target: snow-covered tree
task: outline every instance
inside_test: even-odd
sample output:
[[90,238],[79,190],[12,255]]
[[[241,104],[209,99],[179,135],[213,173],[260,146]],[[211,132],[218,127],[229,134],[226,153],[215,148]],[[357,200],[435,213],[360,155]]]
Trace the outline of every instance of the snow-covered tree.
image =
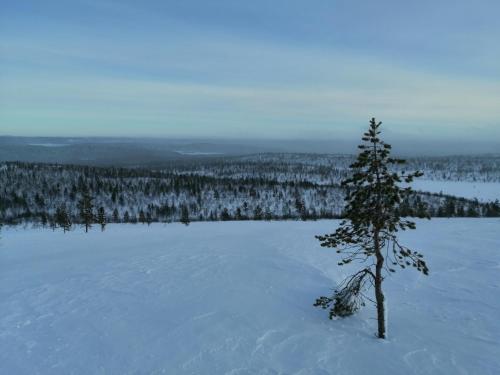
[[80,215],[82,222],[85,227],[85,231],[88,232],[89,228],[91,228],[92,224],[94,221],[93,204],[93,200],[88,190],[89,189],[84,189],[81,198],[78,203],[78,207]]
[[64,233],[65,232],[70,230],[72,225],[70,217],[65,206],[66,205],[61,205],[56,209],[55,220],[55,224],[63,229]]
[[104,231],[106,225],[107,219],[106,221],[106,216],[104,207],[101,206],[98,210],[97,215],[97,221],[98,223],[101,227],[101,231]]

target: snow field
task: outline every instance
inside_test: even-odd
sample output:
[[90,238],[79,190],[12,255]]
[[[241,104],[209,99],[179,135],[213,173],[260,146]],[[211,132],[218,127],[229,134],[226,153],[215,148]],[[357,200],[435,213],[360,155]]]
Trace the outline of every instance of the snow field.
[[388,341],[374,338],[376,327],[374,308],[369,305],[354,317],[333,321],[327,320],[327,312],[312,306],[316,297],[327,294],[350,270],[336,266],[340,257],[331,249],[321,248],[314,235],[332,232],[337,221],[299,222],[227,222],[156,225],[110,225],[102,234],[97,227],[86,235],[81,229],[65,234],[44,229],[3,228],[0,244],[0,374],[378,374],[471,374],[484,375],[500,373],[500,219],[435,219],[418,222],[417,230],[402,234],[403,242],[425,253],[431,275],[426,277],[413,270],[402,270],[386,279],[385,288],[389,312]]
[[460,181],[448,181],[434,180],[416,179],[411,184],[412,188],[417,191],[436,193],[442,192],[444,194],[471,199],[477,199],[481,202],[488,202],[498,200],[500,200],[500,183],[496,182],[482,182]]

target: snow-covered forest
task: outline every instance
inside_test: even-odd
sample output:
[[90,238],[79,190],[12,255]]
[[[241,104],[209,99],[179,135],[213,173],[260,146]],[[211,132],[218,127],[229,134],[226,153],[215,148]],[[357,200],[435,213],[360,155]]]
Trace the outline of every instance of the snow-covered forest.
[[[78,205],[85,191],[90,194],[95,215],[100,208],[107,222],[168,222],[181,220],[183,215],[190,221],[299,219],[306,220],[342,217],[345,193],[340,186],[340,181],[348,176],[353,157],[342,155],[281,154],[261,154],[249,156],[226,158],[216,158],[187,161],[177,161],[161,168],[124,168],[6,162],[0,168],[0,181],[2,188],[0,199],[0,219],[7,224],[32,223],[55,226],[57,210],[64,210],[73,224],[81,222]],[[422,170],[426,180],[444,186],[448,183],[486,183],[500,186],[500,157],[412,158],[404,168],[409,171]],[[500,216],[499,202],[462,198],[440,192],[431,193],[423,191],[412,195],[401,206],[402,214],[408,216],[469,217]]]
[[[173,162],[166,170],[182,173],[192,173],[232,178],[238,178],[248,176],[256,176],[276,179],[280,181],[309,181],[322,185],[337,184],[349,174],[349,166],[354,161],[355,155],[283,153],[265,153],[238,157],[182,161]],[[464,155],[441,157],[421,157],[407,158],[406,163],[397,169],[403,170],[421,170],[424,174],[423,179],[436,181],[475,182],[493,182],[500,183],[500,155],[493,154],[476,156]]]

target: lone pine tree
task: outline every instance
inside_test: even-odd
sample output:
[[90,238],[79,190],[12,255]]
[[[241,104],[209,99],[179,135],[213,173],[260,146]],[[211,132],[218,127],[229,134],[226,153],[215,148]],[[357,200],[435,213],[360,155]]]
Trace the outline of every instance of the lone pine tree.
[[351,315],[364,305],[366,290],[373,285],[375,290],[375,303],[377,311],[378,331],[378,338],[386,338],[384,296],[382,285],[385,276],[390,272],[395,272],[395,267],[405,268],[412,266],[427,276],[429,271],[422,255],[400,244],[397,236],[398,230],[416,229],[415,222],[401,218],[400,204],[412,193],[411,187],[401,187],[402,183],[409,184],[416,177],[422,176],[421,171],[408,174],[391,171],[391,165],[405,164],[404,160],[390,157],[391,146],[383,142],[379,137],[381,123],[372,118],[368,130],[362,138],[364,143],[359,146],[360,152],[356,160],[350,167],[353,175],[343,181],[342,185],[346,190],[346,205],[343,219],[334,233],[316,237],[323,247],[335,248],[342,258],[338,265],[342,266],[360,260],[366,267],[346,278],[339,286],[331,297],[319,297],[314,305],[330,309],[330,320],[335,316],[343,317]]

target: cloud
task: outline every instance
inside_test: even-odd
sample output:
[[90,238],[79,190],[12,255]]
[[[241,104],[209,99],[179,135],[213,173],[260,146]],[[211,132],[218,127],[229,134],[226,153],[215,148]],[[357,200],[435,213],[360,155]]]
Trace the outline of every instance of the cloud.
[[[382,118],[390,130],[407,136],[417,134],[428,137],[465,136],[473,129],[474,137],[490,138],[500,136],[500,117],[500,80],[479,74],[459,74],[453,69],[429,69],[427,65],[416,66],[389,56],[373,55],[364,50],[264,40],[210,29],[197,29],[169,21],[158,33],[152,33],[153,26],[126,33],[112,32],[101,39],[94,30],[81,33],[81,28],[72,28],[65,33],[25,37],[8,35],[0,43],[0,50],[3,60],[0,64],[0,122],[3,132],[36,131],[41,133],[50,128],[59,130],[67,124],[67,132],[84,133],[178,135],[248,135],[266,137],[330,137],[360,133],[370,115]],[[115,2],[107,2],[105,8],[113,8]],[[132,13],[128,7],[123,11]]]
[[[500,116],[500,89],[495,85],[441,79],[437,77],[408,74],[404,75],[400,72],[379,72],[386,75],[392,84],[366,86],[362,88],[334,87],[319,88],[308,85],[274,88],[261,88],[257,86],[229,86],[129,79],[116,79],[67,76],[51,82],[30,78],[25,80],[17,79],[3,82],[0,99],[3,104],[0,110],[0,120],[30,114],[26,122],[33,121],[33,114],[37,114],[43,119],[48,120],[86,118],[90,129],[97,129],[108,124],[128,123],[129,127],[124,131],[130,132],[136,124],[144,135],[151,125],[156,134],[179,134],[186,133],[218,136],[229,133],[233,136],[242,129],[246,129],[246,134],[270,136],[286,135],[303,136],[346,134],[358,133],[369,116],[375,115],[400,132],[408,134],[416,132],[432,135],[468,132],[472,125],[485,136],[498,135],[498,124],[493,121]],[[123,130],[110,125],[110,132]]]

